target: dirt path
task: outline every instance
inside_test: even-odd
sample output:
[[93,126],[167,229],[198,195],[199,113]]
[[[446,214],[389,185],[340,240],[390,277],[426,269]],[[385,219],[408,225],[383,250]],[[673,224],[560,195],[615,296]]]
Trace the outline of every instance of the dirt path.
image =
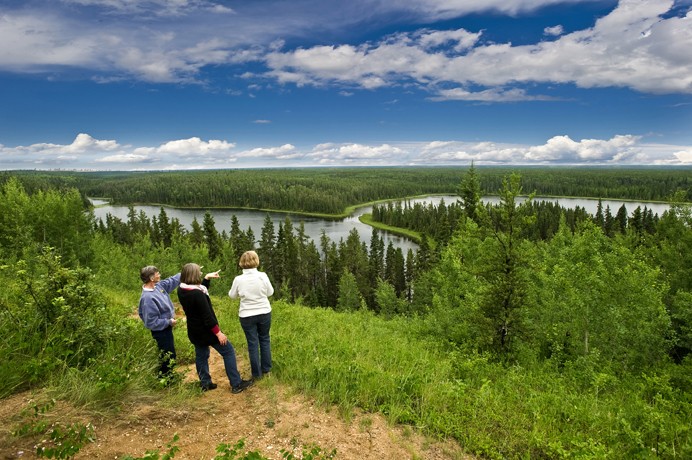
[[[161,404],[137,405],[127,408],[116,416],[97,417],[61,404],[51,412],[59,413],[64,422],[91,422],[95,429],[96,440],[82,449],[75,458],[80,459],[117,459],[127,455],[142,457],[148,449],[166,453],[166,443],[171,442],[176,432],[180,438],[176,444],[180,449],[174,459],[214,459],[216,446],[221,443],[234,444],[240,439],[245,439],[245,447],[242,452],[254,450],[271,459],[282,459],[281,449],[291,450],[294,441],[298,447],[293,453],[300,459],[300,447],[314,443],[326,452],[337,449],[336,459],[458,459],[467,458],[453,442],[432,442],[408,427],[390,427],[381,415],[357,413],[348,421],[339,415],[337,409],[318,405],[312,400],[294,392],[271,376],[260,381],[253,387],[238,395],[231,394],[219,355],[212,351],[210,362],[211,373],[218,386],[216,390],[205,393],[195,400],[196,410],[165,407]],[[0,401],[0,459],[34,458],[33,439],[12,437],[10,431],[16,423],[16,414],[26,408],[30,395],[22,394]],[[187,381],[197,381],[193,366],[187,370]],[[240,370],[243,375],[248,374],[246,366],[239,355]]]

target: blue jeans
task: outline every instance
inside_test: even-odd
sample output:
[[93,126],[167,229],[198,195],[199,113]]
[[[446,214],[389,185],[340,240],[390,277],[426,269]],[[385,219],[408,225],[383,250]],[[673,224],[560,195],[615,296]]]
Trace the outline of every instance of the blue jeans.
[[[237,387],[241,382],[241,377],[237,369],[235,351],[229,340],[226,345],[214,344],[211,345],[223,358],[226,373],[232,388]],[[208,360],[210,355],[209,346],[204,346],[194,345],[195,349],[195,359],[196,369],[202,386],[205,387],[212,383],[212,379],[209,370]]]
[[261,378],[262,375],[271,371],[272,365],[271,348],[270,343],[271,311],[270,313],[240,318],[240,324],[244,331],[247,340],[249,357],[251,368],[253,378]]
[[151,331],[152,336],[157,343],[160,352],[159,361],[160,359],[159,378],[169,377],[172,373],[174,364],[176,357],[172,327],[170,326],[160,331]]

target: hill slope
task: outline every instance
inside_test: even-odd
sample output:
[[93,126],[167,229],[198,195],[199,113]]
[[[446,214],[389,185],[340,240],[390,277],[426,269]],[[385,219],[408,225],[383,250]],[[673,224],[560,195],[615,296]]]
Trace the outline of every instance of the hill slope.
[[[215,448],[222,443],[233,444],[240,439],[246,439],[243,452],[256,450],[269,459],[282,459],[281,449],[292,451],[300,459],[301,447],[316,443],[325,454],[335,448],[337,452],[335,459],[456,459],[467,458],[455,443],[431,441],[408,427],[389,426],[383,416],[356,412],[347,420],[340,415],[337,408],[324,406],[309,398],[296,393],[270,375],[245,392],[238,395],[231,394],[220,357],[212,351],[210,362],[211,373],[219,385],[216,390],[205,393],[181,407],[173,407],[160,402],[132,404],[117,415],[100,415],[60,404],[44,416],[47,420],[68,423],[79,421],[94,424],[96,440],[82,448],[75,459],[116,459],[128,455],[139,457],[152,450],[165,453],[176,432],[179,436],[177,459],[211,459],[216,455]],[[14,438],[10,432],[17,426],[19,413],[28,406],[32,397],[28,392],[3,400],[0,414],[0,459],[33,458],[34,446],[42,440],[35,437]],[[193,384],[197,379],[193,365],[186,368],[186,380]],[[249,366],[239,357],[241,371]]]

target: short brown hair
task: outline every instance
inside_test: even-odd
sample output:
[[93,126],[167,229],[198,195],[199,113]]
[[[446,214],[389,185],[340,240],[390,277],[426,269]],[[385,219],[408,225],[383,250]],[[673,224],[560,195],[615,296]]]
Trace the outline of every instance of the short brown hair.
[[202,275],[201,268],[198,264],[192,263],[188,263],[183,266],[181,270],[181,274],[180,279],[181,283],[193,285],[202,284]]
[[259,257],[255,251],[247,251],[240,256],[239,266],[243,269],[257,268],[259,265]]
[[151,281],[152,281],[152,277],[159,271],[157,267],[152,265],[151,265],[143,267],[140,271],[140,277],[143,283],[147,283]]

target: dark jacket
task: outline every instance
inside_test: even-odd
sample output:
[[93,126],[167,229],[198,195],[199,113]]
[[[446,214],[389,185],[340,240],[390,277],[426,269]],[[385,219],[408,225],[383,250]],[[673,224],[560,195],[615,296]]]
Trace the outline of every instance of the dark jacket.
[[[209,297],[202,291],[198,289],[185,289],[178,287],[178,298],[187,318],[187,326],[188,338],[192,344],[202,346],[207,346],[219,343],[218,339],[215,334],[219,332],[218,322]],[[202,283],[204,286],[209,287],[209,280],[205,279]]]

